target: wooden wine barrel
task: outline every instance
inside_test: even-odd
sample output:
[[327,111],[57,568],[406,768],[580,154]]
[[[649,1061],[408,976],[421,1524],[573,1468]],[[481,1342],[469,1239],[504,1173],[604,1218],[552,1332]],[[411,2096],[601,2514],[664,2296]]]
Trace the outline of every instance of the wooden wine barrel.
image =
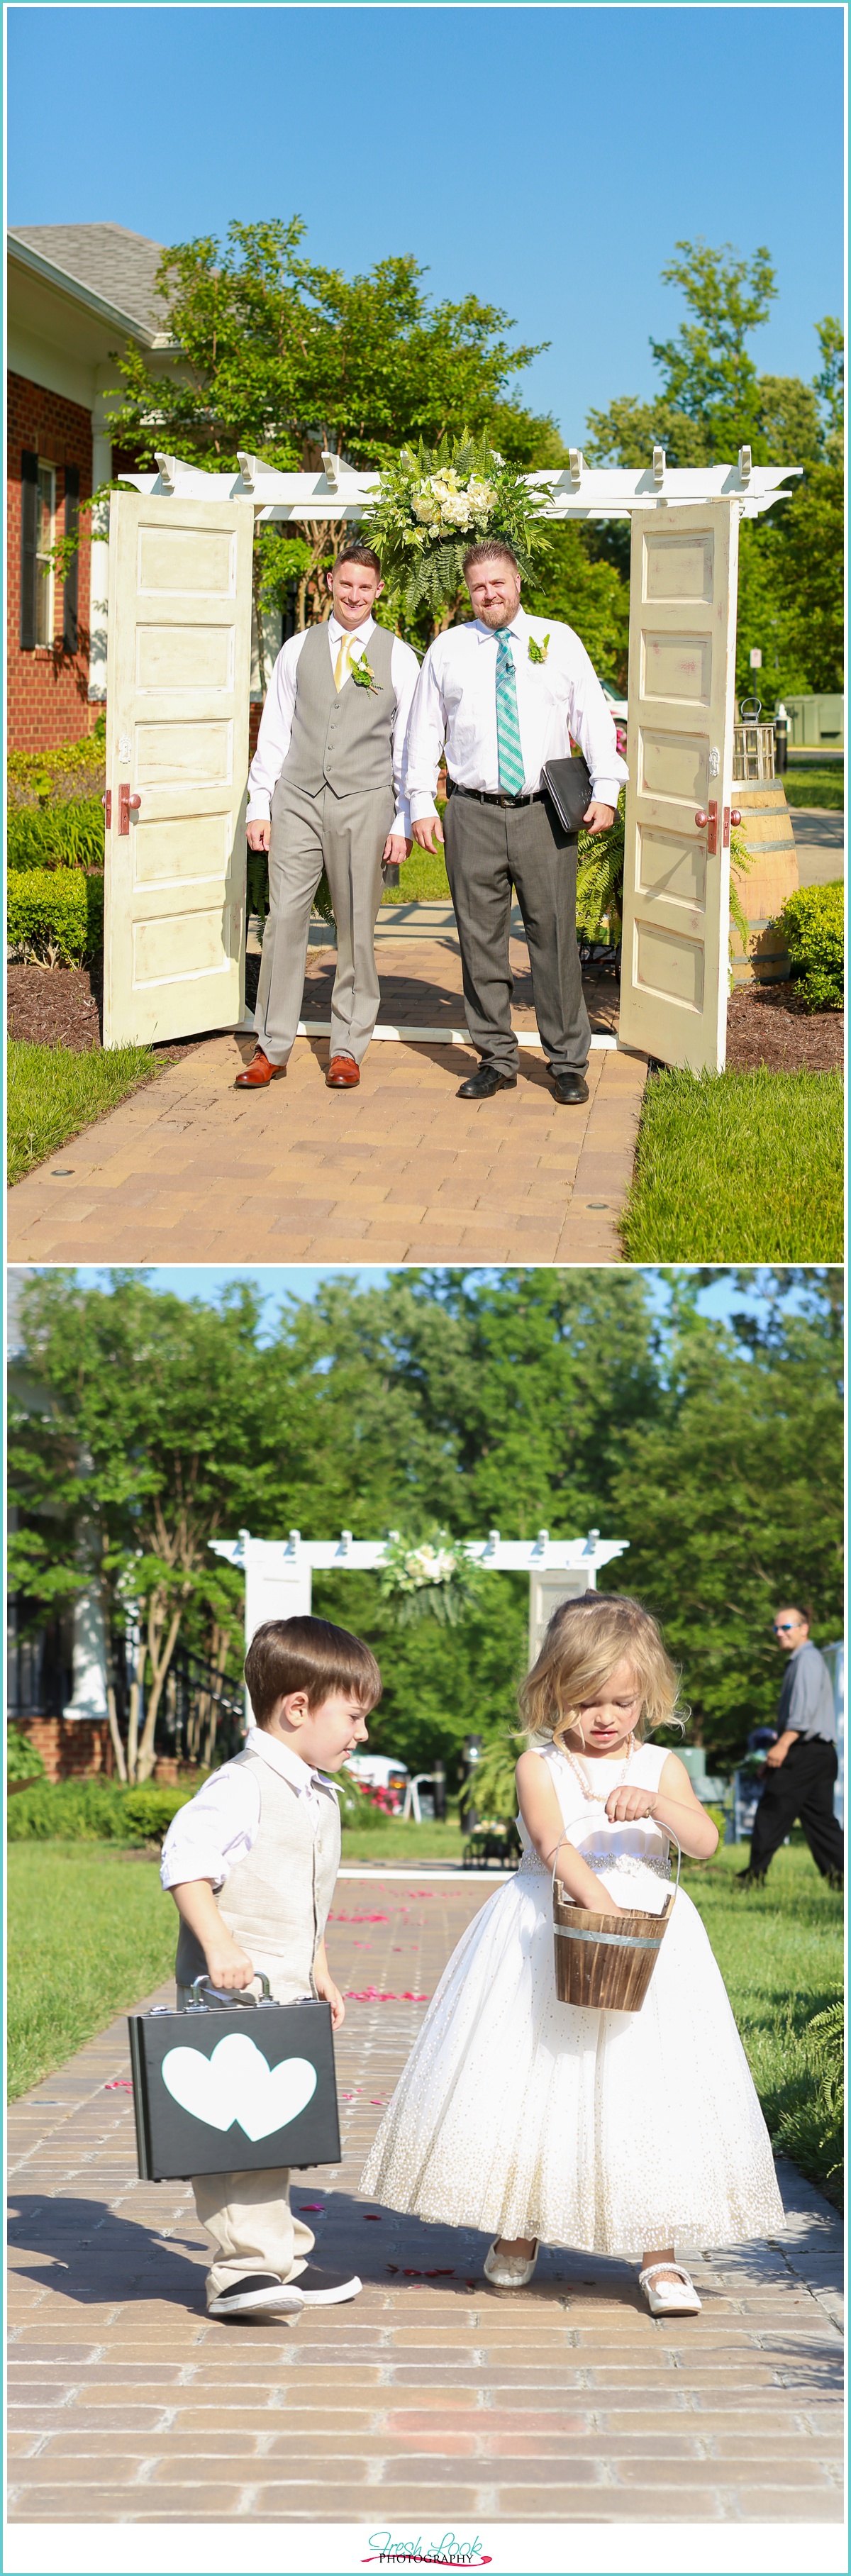
[[747,949],[743,948],[740,934],[732,918],[730,927],[733,985],[787,979],[791,969],[783,934],[771,925],[789,895],[798,889],[798,867],[793,829],[782,778],[733,781],[732,803],[741,812],[740,832],[755,862],[750,872],[735,879],[748,928]]

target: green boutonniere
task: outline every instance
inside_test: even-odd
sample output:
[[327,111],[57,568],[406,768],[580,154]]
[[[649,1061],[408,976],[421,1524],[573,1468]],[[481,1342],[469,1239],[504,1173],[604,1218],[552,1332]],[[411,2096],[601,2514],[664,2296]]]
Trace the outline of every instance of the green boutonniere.
[[378,693],[380,686],[369,662],[366,650],[357,660],[353,659],[350,664],[351,677],[356,686]]
[[534,637],[530,636],[528,647],[528,658],[534,665],[543,665],[547,659],[550,637],[547,631],[542,644],[538,643]]

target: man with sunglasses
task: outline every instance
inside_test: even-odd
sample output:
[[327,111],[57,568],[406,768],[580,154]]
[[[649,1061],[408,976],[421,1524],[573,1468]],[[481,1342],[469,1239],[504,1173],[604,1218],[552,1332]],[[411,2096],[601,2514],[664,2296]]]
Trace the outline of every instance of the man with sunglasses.
[[844,1862],[843,1834],[833,1811],[833,1793],[838,1767],[836,1721],[832,1681],[825,1660],[810,1639],[808,1620],[796,1605],[789,1605],[778,1611],[772,1624],[777,1643],[789,1659],[780,1694],[777,1739],[767,1750],[765,1781],[754,1821],[748,1870],[739,1874],[739,1884],[745,1887],[763,1882],[771,1860],[795,1822],[799,1820],[818,1870],[833,1884],[842,1885]]

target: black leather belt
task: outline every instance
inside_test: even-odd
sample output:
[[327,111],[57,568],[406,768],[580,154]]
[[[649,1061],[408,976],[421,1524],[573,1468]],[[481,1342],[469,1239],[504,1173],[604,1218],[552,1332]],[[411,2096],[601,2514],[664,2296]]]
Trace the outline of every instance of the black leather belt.
[[514,795],[510,795],[494,792],[472,790],[455,782],[447,776],[447,798],[456,794],[484,804],[515,808],[543,800],[545,791],[540,790]]

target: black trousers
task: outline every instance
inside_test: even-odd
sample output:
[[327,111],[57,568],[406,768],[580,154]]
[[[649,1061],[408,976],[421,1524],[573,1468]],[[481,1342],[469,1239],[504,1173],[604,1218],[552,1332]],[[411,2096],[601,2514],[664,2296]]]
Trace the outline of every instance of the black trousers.
[[844,1836],[833,1811],[833,1790],[838,1768],[836,1747],[824,1739],[802,1739],[791,1745],[781,1766],[767,1771],[753,1826],[749,1867],[752,1873],[762,1876],[795,1821],[799,1820],[814,1860],[822,1875],[842,1878],[844,1867]]

